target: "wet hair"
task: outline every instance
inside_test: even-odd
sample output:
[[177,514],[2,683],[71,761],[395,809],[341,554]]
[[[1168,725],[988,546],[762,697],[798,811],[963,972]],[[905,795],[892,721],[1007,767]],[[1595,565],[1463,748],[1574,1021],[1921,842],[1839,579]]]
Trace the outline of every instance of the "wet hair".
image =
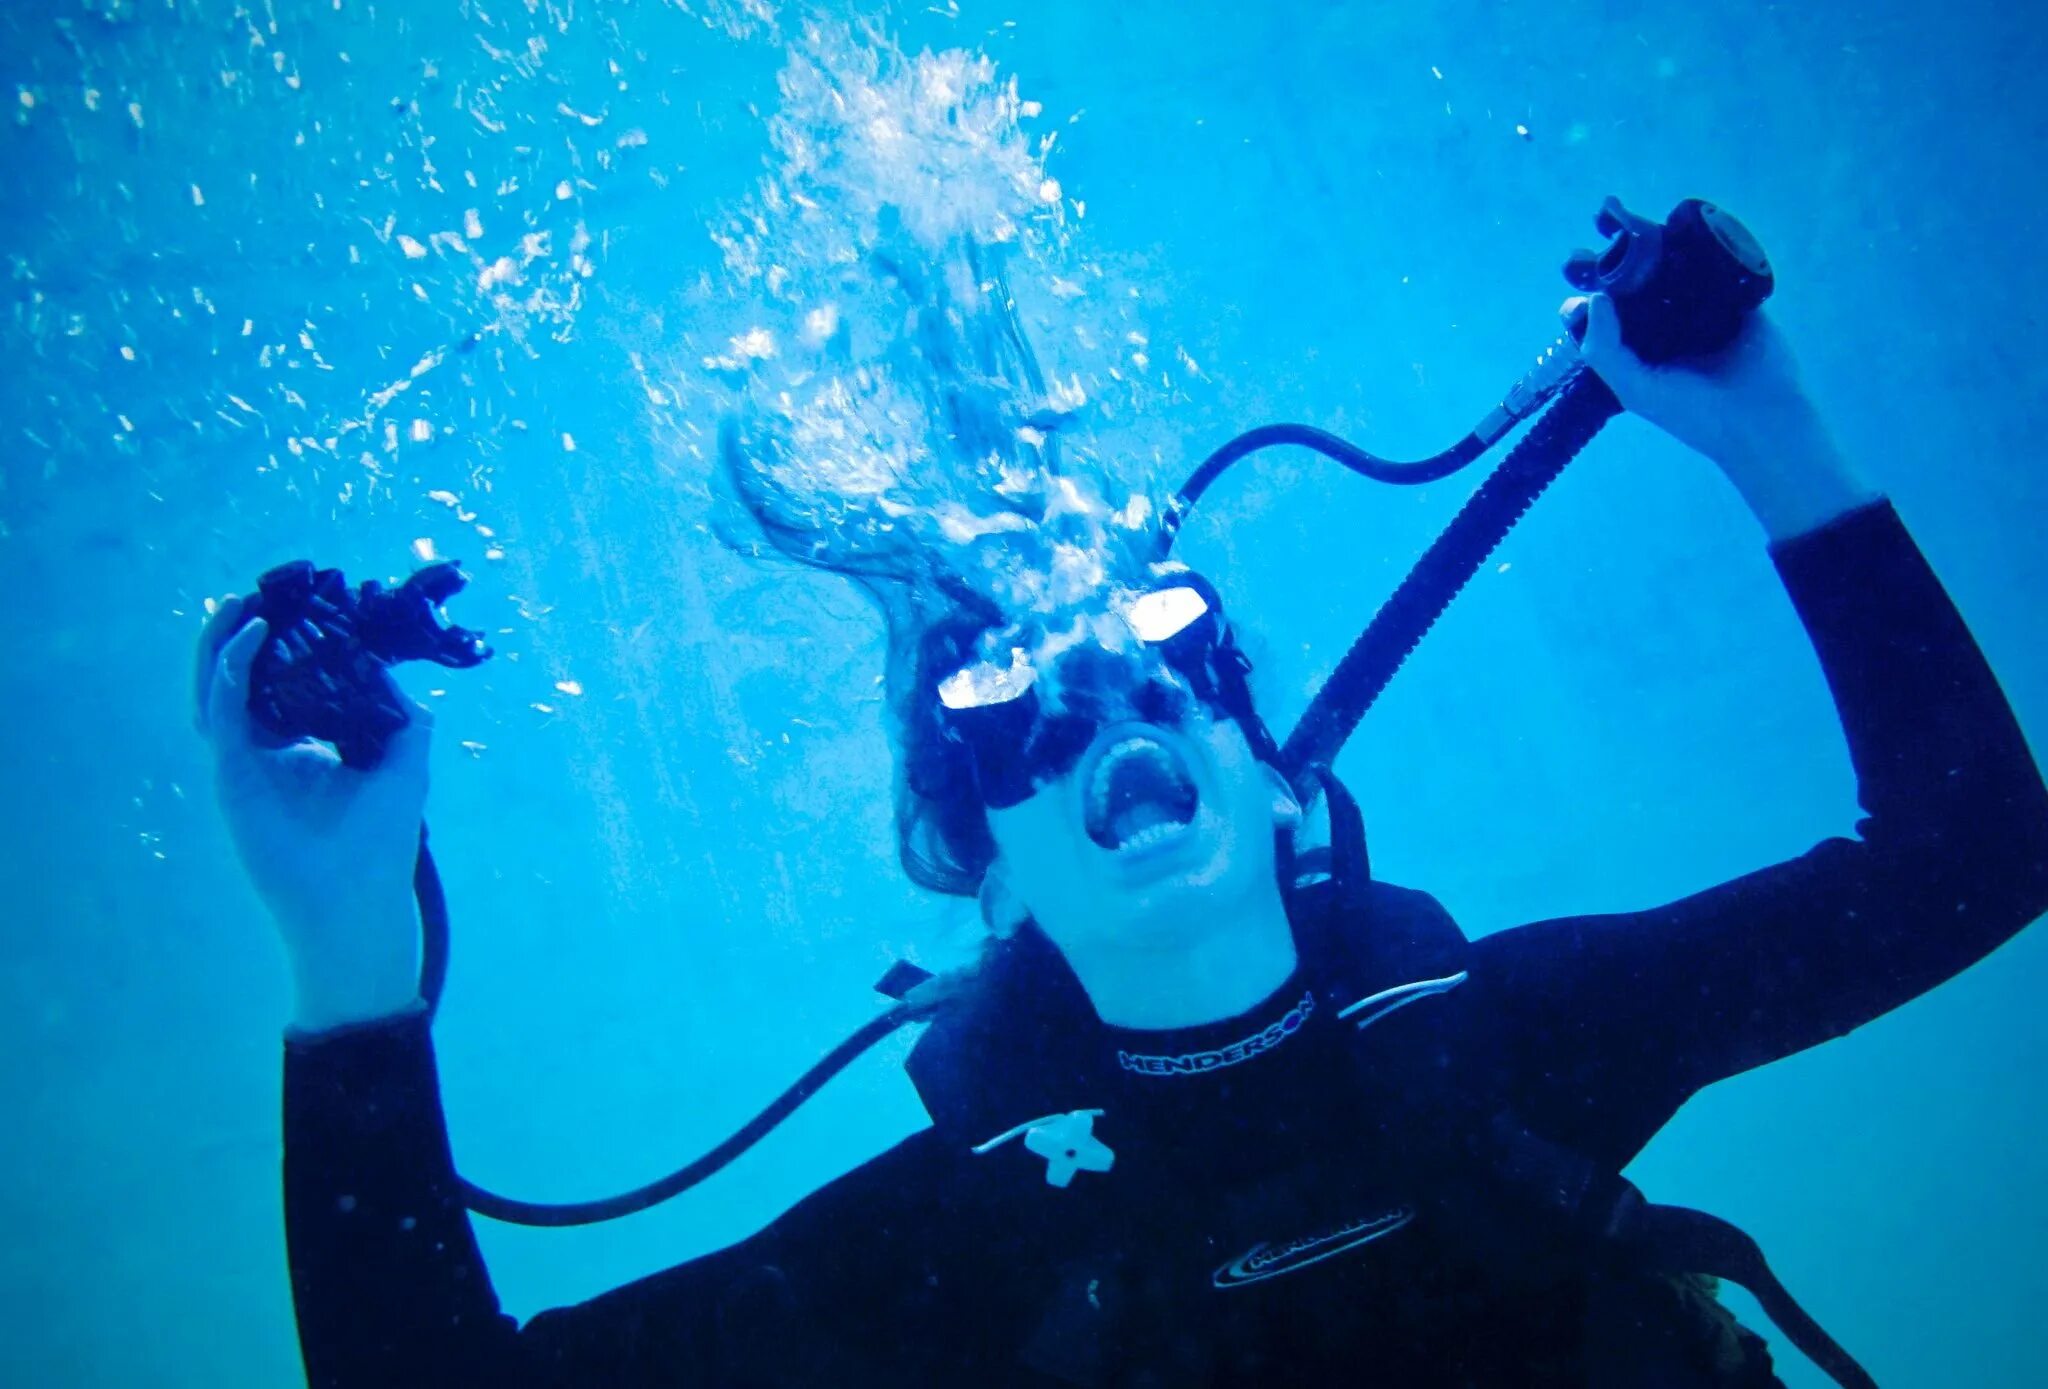
[[945,737],[934,693],[939,682],[971,660],[977,642],[1002,616],[995,604],[946,572],[935,556],[910,539],[897,546],[823,544],[817,526],[792,518],[784,496],[758,466],[736,423],[728,421],[721,431],[722,472],[729,491],[751,522],[744,532],[722,524],[717,533],[729,547],[752,557],[763,556],[762,540],[776,554],[803,565],[847,578],[871,600],[884,625],[884,720],[895,758],[892,800],[899,862],[912,881],[935,892],[975,896],[996,850],[964,749]]
[[997,852],[966,748],[945,735],[934,691],[939,682],[971,659],[975,644],[993,616],[964,607],[918,633],[913,656],[902,681],[885,680],[897,754],[894,802],[899,861],[913,881],[938,892],[974,895]]
[[998,250],[969,240],[923,258],[878,250],[870,257],[877,303],[864,306],[866,330],[857,340],[847,317],[816,356],[749,383],[745,405],[722,421],[719,437],[720,476],[749,522],[739,536],[721,524],[719,537],[744,554],[769,552],[850,579],[873,601],[884,623],[886,724],[896,756],[893,802],[900,863],[915,883],[948,894],[975,895],[996,852],[965,752],[944,736],[934,695],[939,682],[969,663],[983,634],[1021,618],[1085,606],[1117,582],[1143,572],[1155,550],[1157,511],[1141,494],[1113,511],[1088,479],[1069,475],[1061,465],[1062,396],[1049,388],[1019,321]]

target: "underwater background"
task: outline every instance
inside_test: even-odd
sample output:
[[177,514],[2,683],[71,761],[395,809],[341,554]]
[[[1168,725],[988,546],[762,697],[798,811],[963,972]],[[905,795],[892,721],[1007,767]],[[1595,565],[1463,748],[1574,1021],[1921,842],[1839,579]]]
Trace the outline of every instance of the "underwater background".
[[[296,555],[381,578],[435,554],[465,560],[474,584],[451,607],[500,649],[479,672],[407,672],[438,715],[431,823],[454,911],[455,963],[437,1035],[455,1147],[468,1176],[521,1197],[571,1199],[633,1186],[714,1143],[878,1005],[869,987],[893,957],[952,958],[973,940],[972,905],[911,889],[892,858],[877,621],[843,580],[735,555],[712,456],[719,417],[804,361],[790,306],[863,291],[841,249],[883,233],[917,256],[994,234],[1045,371],[1073,410],[1069,461],[1112,495],[1162,495],[1208,450],[1253,423],[1301,419],[1408,457],[1460,436],[1555,334],[1561,263],[1608,192],[1654,215],[1695,194],[1735,210],[1773,252],[1784,323],[1846,448],[1891,496],[1967,615],[2037,744],[2048,734],[2043,203],[2048,15],[2028,5],[1548,3],[907,5],[895,11],[585,0],[7,0],[0,7],[0,233],[9,297],[0,352],[0,931],[0,1385],[265,1387],[298,1381],[277,1197],[279,1032],[291,1003],[279,950],[222,832],[189,708],[189,654],[208,602]],[[1436,893],[1473,933],[1559,913],[1645,906],[1795,854],[1855,823],[1850,770],[1824,687],[1750,518],[1710,465],[1627,419],[1608,429],[1518,529],[1372,713],[1338,767],[1365,804],[1379,874]],[[1806,1306],[1888,1385],[2036,1386],[2047,1354],[2047,936],[2035,930],[1939,992],[1843,1040],[1697,1098],[1632,1170],[1650,1194],[1746,1224]],[[1283,726],[1478,477],[1396,491],[1286,452],[1238,468],[1188,527],[1178,553],[1219,581],[1250,638],[1268,716]],[[506,1309],[525,1317],[729,1242],[921,1123],[896,1045],[869,1057],[721,1178],[653,1213],[585,1231],[479,1230]],[[1788,1385],[1821,1380],[1781,1350]]]

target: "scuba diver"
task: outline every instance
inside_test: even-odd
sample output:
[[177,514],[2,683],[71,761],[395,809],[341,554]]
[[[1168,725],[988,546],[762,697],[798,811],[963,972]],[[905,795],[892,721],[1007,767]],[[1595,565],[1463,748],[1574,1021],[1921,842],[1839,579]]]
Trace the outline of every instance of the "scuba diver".
[[[431,895],[415,906],[431,721],[412,707],[371,769],[265,725],[259,677],[271,626],[253,599],[225,601],[200,642],[197,699],[233,841],[286,943],[299,1000],[284,1046],[284,1180],[291,1277],[308,1380],[317,1389],[404,1386],[1215,1386],[1355,1384],[1680,1389],[1778,1384],[1764,1343],[1720,1307],[1703,1272],[1743,1278],[1791,1340],[1846,1386],[1872,1381],[1779,1287],[1743,1235],[1711,1217],[1649,1202],[1619,1172],[1702,1087],[1844,1034],[1930,990],[1993,951],[2048,908],[2048,793],[1991,670],[1890,504],[1851,472],[1801,383],[1784,339],[1759,312],[1716,354],[1654,362],[1629,343],[1615,299],[1598,292],[1576,306],[1585,379],[1720,468],[1752,510],[1834,695],[1866,814],[1854,834],[1678,901],[1638,911],[1535,922],[1469,941],[1432,897],[1373,879],[1354,805],[1325,772],[1296,769],[1257,713],[1215,588],[1173,564],[1025,630],[959,592],[926,614],[891,672],[900,849],[917,880],[978,898],[990,944],[971,973],[897,982],[926,1030],[908,1064],[932,1122],[735,1245],[520,1326],[500,1313],[467,1213],[491,1208],[454,1170],[440,1099],[418,940]],[[1296,847],[1317,787],[1328,848]]]

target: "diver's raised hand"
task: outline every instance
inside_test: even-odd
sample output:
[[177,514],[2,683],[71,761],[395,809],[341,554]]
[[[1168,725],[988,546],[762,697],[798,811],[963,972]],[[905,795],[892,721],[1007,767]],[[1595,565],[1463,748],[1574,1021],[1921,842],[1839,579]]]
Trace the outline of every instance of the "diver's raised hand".
[[1569,325],[1584,320],[1579,352],[1585,362],[1615,394],[1625,408],[1717,464],[1733,482],[1774,539],[1783,539],[1809,530],[1877,495],[1854,477],[1803,384],[1795,357],[1781,332],[1761,310],[1752,314],[1734,342],[1713,356],[1661,364],[1646,363],[1622,341],[1618,310],[1606,294],[1567,301],[1563,313]]
[[431,719],[424,709],[391,741],[382,762],[369,772],[345,766],[328,747],[310,741],[280,746],[252,719],[248,707],[250,668],[267,632],[260,618],[243,623],[243,601],[231,597],[221,604],[199,642],[195,689],[198,726],[213,752],[219,801],[243,866],[280,929],[298,990],[296,1025],[311,1032],[387,1016],[411,1007],[417,996],[417,927],[411,881],[426,795]]

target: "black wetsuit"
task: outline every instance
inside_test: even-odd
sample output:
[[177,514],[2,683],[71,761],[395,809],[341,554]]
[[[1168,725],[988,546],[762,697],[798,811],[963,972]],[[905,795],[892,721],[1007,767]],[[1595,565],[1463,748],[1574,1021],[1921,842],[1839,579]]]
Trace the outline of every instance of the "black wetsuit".
[[[519,1326],[501,1315],[456,1193],[426,1022],[411,1018],[287,1044],[286,1197],[293,1281],[308,1377],[315,1386],[1143,1385],[1671,1386],[1773,1382],[1744,1332],[1670,1310],[1675,1286],[1584,1263],[1475,1187],[1465,1202],[1457,1155],[1498,1116],[1616,1171],[1702,1086],[1849,1031],[1950,978],[2048,909],[2048,791],[1974,642],[1889,507],[1880,503],[1775,548],[1774,557],[1833,688],[1868,814],[1856,839],[1830,839],[1799,858],[1648,912],[1541,922],[1467,942],[1432,899],[1383,884],[1330,882],[1294,893],[1301,973],[1260,1010],[1184,1034],[1118,1034],[1098,1023],[1056,953],[1029,931],[996,953],[975,992],[933,1025],[911,1062],[934,1125],[815,1193],[744,1243]],[[1115,1164],[1050,1184],[1065,1149],[1016,1137],[978,1155],[973,1147],[1042,1117],[1088,1111]],[[1361,1032],[1335,1014],[1351,1000],[1422,979],[1442,981]],[[1078,1118],[1048,1133],[1095,1157]]]

